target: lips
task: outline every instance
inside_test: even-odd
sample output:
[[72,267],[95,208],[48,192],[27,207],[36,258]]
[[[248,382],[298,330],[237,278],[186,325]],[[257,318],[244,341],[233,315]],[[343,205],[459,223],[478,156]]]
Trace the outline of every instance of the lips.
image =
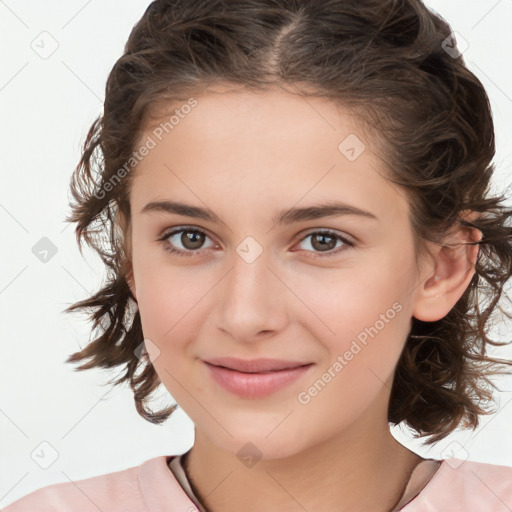
[[290,361],[264,358],[249,360],[228,357],[216,358],[205,360],[206,363],[216,366],[247,373],[264,373],[275,372],[299,367],[312,364],[311,362]]
[[[230,393],[244,399],[260,399],[271,395],[290,386],[295,382],[309,374],[315,364],[278,360],[261,359],[249,361],[230,358],[231,359],[214,359],[207,361],[203,361],[208,376],[219,386]],[[244,371],[214,364],[213,362],[244,368]]]

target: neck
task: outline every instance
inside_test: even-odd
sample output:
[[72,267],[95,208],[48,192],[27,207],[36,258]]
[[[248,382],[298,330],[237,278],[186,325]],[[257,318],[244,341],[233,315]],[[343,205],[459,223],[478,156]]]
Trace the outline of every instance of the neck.
[[390,512],[400,500],[412,471],[423,459],[396,441],[391,434],[387,421],[377,427],[371,422],[372,428],[361,426],[345,430],[334,437],[287,457],[272,459],[261,459],[251,466],[243,464],[236,455],[220,448],[196,428],[195,444],[184,457],[185,466],[192,489],[208,512],[231,512],[242,510],[249,512],[261,512],[271,510],[314,510],[318,512],[328,512],[335,510],[342,512]]

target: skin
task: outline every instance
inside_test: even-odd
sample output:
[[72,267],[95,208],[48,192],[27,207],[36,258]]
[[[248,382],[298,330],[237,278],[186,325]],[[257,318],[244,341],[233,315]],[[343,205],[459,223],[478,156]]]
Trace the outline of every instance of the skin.
[[[147,347],[162,383],[195,424],[195,442],[186,457],[188,476],[208,511],[236,511],[389,511],[399,500],[412,470],[423,459],[396,441],[390,432],[387,411],[394,370],[414,317],[428,322],[442,318],[454,306],[472,279],[478,246],[463,246],[450,250],[428,243],[433,257],[416,265],[406,194],[383,178],[384,166],[352,116],[326,99],[297,96],[277,89],[260,94],[228,88],[207,90],[195,97],[199,104],[139,163],[130,192],[131,222],[125,221],[132,268],[129,283],[138,303]],[[219,387],[210,377],[201,359],[231,355],[246,359],[265,357],[315,363],[306,376],[265,398],[243,399]],[[353,215],[327,217],[280,226],[271,221],[276,212],[294,206],[311,206],[327,200],[342,201],[373,213],[377,221]],[[307,405],[296,398],[325,373],[365,328],[373,325],[396,303],[402,307]],[[147,202],[168,199],[212,209],[224,222],[216,223],[165,212],[140,213]],[[335,255],[325,257],[310,235],[319,229],[328,229],[356,244]],[[337,146],[350,134],[357,135],[367,148],[355,161],[349,161]],[[183,232],[159,242],[164,234],[181,227],[200,228],[208,233],[202,244],[188,244]],[[254,237],[263,252],[250,264],[235,251],[247,236]],[[236,454],[250,441],[257,462],[249,468]],[[197,251],[188,258],[167,253],[164,244],[186,251]],[[453,232],[450,241],[471,241],[467,231]],[[324,251],[332,252],[344,243],[334,237]],[[153,125],[142,135],[141,140],[152,134]]]

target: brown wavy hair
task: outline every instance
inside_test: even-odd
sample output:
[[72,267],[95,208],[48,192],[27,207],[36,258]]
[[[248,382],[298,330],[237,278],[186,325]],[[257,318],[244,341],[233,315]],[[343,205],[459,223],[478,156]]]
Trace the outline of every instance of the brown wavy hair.
[[[355,113],[386,166],[390,181],[402,187],[408,196],[417,257],[425,252],[425,240],[442,244],[447,231],[458,223],[482,231],[479,252],[472,281],[451,311],[441,320],[426,323],[413,318],[413,324],[396,369],[388,411],[389,423],[409,425],[418,437],[429,436],[428,444],[441,440],[459,426],[477,428],[480,414],[491,414],[487,407],[492,401],[493,376],[504,371],[511,361],[489,357],[488,346],[506,344],[488,337],[497,307],[508,321],[512,317],[500,305],[503,288],[512,273],[512,210],[504,205],[505,195],[489,196],[495,150],[494,126],[488,97],[480,80],[466,68],[463,57],[457,50],[449,23],[418,0],[153,0],[131,31],[123,53],[114,65],[107,79],[103,114],[97,117],[88,131],[80,160],[70,181],[74,202],[66,222],[76,222],[76,236],[81,253],[83,240],[99,254],[107,269],[107,282],[96,294],[67,308],[65,312],[86,310],[93,325],[94,339],[82,350],[71,355],[65,362],[88,360],[76,369],[125,367],[125,371],[113,384],[129,381],[139,415],[153,423],[165,422],[177,405],[155,412],[148,405],[151,393],[162,383],[141,344],[144,338],[137,303],[126,281],[131,271],[130,248],[124,235],[130,219],[129,189],[135,172],[126,171],[126,162],[133,162],[134,152],[149,121],[164,107],[200,93],[215,82],[262,91],[274,86],[306,96],[326,97]],[[461,219],[462,211],[480,212],[472,222]]]

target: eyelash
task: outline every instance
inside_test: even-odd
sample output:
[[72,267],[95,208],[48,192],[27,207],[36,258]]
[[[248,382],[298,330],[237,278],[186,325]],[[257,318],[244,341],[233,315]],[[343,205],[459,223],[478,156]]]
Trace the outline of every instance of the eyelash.
[[[183,227],[165,234],[157,240],[163,243],[166,252],[180,256],[189,257],[201,253],[204,249],[182,251],[184,250],[176,249],[169,245],[168,238],[178,233],[189,232],[200,233],[208,237],[207,233],[201,229],[189,226],[187,227]],[[311,257],[328,257],[335,256],[346,250],[352,248],[355,244],[347,239],[330,230],[324,229],[321,229],[309,232],[297,242],[300,243],[312,235],[321,234],[330,236],[343,242],[344,246],[329,251],[323,254],[318,252],[316,256],[308,256]],[[305,251],[309,253],[313,251]]]

